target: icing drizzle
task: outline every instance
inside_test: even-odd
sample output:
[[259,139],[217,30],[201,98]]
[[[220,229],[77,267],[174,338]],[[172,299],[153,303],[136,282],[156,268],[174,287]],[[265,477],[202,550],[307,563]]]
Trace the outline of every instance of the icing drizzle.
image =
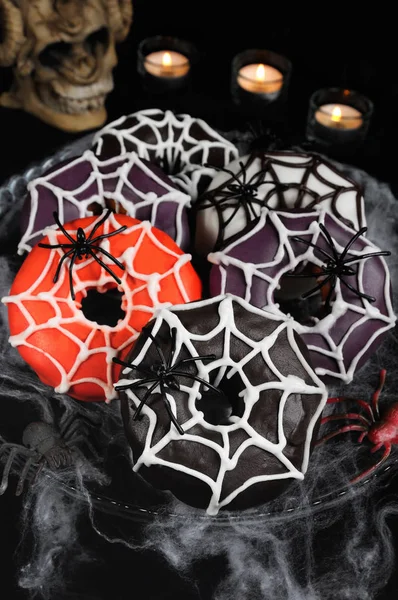
[[[283,319],[292,321],[294,327],[307,344],[316,372],[319,376],[333,376],[349,384],[357,368],[377,339],[395,325],[396,319],[392,305],[389,269],[382,254],[377,255],[379,248],[325,211],[307,213],[277,212],[265,209],[256,225],[240,238],[232,242],[221,251],[208,254],[208,260],[214,265],[211,273],[210,291],[213,295],[240,290],[245,300]],[[282,276],[295,271],[299,265],[310,263],[319,269],[323,269],[325,256],[319,257],[318,244],[325,252],[328,248],[321,224],[330,232],[332,228],[337,232],[333,239],[336,252],[341,256],[350,241],[350,266],[357,265],[355,276],[359,295],[354,293],[337,277],[330,301],[330,312],[322,318],[314,318],[311,325],[302,324],[282,312],[274,297],[279,288]],[[374,279],[368,272],[371,265],[382,278],[374,305],[367,299]],[[259,260],[259,248],[267,239],[276,235],[275,249],[261,255],[267,260]],[[310,240],[310,244],[297,243],[298,237]],[[243,248],[245,259],[241,258]],[[355,339],[354,352],[352,343]]]
[[215,167],[224,167],[239,156],[237,148],[203,121],[186,114],[175,114],[168,110],[164,112],[158,109],[148,109],[125,116],[107,125],[94,136],[93,145],[96,155],[103,156],[108,154],[109,140],[116,149],[111,152],[123,155],[133,151],[146,160],[158,163],[178,186],[194,200],[204,191],[216,173]]
[[[190,385],[179,385],[187,395],[185,404],[190,416],[180,425],[184,433],[184,441],[203,445],[215,451],[219,458],[219,470],[215,478],[197,469],[161,457],[162,450],[181,437],[173,423],[163,437],[154,441],[158,418],[156,411],[145,402],[140,410],[148,417],[149,422],[143,449],[139,457],[135,459],[134,471],[139,471],[142,466],[164,466],[197,478],[208,485],[211,491],[211,496],[207,511],[210,515],[216,515],[219,509],[225,507],[243,491],[259,482],[291,478],[302,480],[307,469],[314,426],[320,416],[327,399],[326,389],[305,360],[297,344],[292,323],[272,315],[266,315],[259,309],[234,296],[228,295],[166,309],[159,309],[153,322],[152,336],[147,338],[140,351],[134,359],[134,368],[138,369],[144,364],[147,353],[162,325],[166,323],[170,331],[175,331],[175,343],[171,364],[178,364],[178,357],[183,347],[195,361],[199,377],[209,385],[210,379],[215,374],[215,385],[219,385],[222,377],[229,378],[237,374],[245,385],[243,393],[244,411],[242,417],[232,416],[228,425],[215,425],[205,421],[203,412],[197,409],[196,400],[200,394],[201,380],[192,380]],[[298,469],[283,452],[288,442],[283,427],[283,414],[290,397],[295,394],[311,396],[312,415],[306,433],[302,463]],[[235,489],[225,497],[222,497],[224,479],[237,465],[246,449],[253,446],[276,458],[279,463],[275,473],[261,473],[236,484]],[[265,401],[267,390],[279,390],[281,394],[278,412],[278,441],[273,443],[260,434],[250,422],[251,413],[257,402]],[[233,303],[241,304],[247,311],[277,322],[274,331],[259,341],[255,341],[239,329],[235,321]],[[311,381],[307,383],[302,378],[291,375],[283,375],[274,363],[270,355],[280,335],[286,335],[290,345]],[[219,318],[217,325],[208,333],[191,333],[185,327],[178,316],[183,312],[215,304],[217,306]],[[256,385],[251,382],[245,371],[246,364],[256,356],[260,356],[272,373],[272,381],[263,381]],[[220,356],[210,362],[201,359],[196,348],[197,343],[202,344],[216,337],[222,336]],[[131,385],[141,380],[131,375],[133,371],[130,365],[123,371],[117,387],[123,386],[130,402],[139,408],[141,402]],[[242,341],[247,348],[247,352],[238,358],[231,350],[231,342],[234,337]],[[244,441],[232,452],[230,436],[239,431],[244,432]],[[177,419],[178,407],[171,391],[168,395],[171,410]],[[209,432],[218,432],[222,438],[219,444],[210,437]],[[203,434],[197,434],[199,426]]]
[[[113,327],[94,323],[86,318],[81,309],[81,301],[93,287],[102,293],[115,286],[114,278],[106,270],[99,266],[92,255],[85,257],[76,265],[71,274],[76,297],[74,302],[69,293],[69,279],[66,269],[60,271],[57,283],[52,284],[53,274],[64,254],[59,244],[67,240],[61,230],[49,228],[47,232],[49,243],[53,246],[40,276],[20,292],[3,298],[4,304],[16,306],[26,325],[21,332],[10,336],[11,345],[20,349],[29,348],[41,353],[51,364],[59,382],[54,386],[56,392],[74,394],[81,384],[91,384],[99,389],[97,400],[110,400],[118,396],[113,387],[113,358],[125,352],[137,338],[142,328],[152,316],[156,308],[170,304],[168,297],[179,298],[178,302],[188,302],[198,298],[199,280],[195,277],[197,284],[195,292],[185,283],[188,272],[191,284],[193,271],[187,271],[192,256],[183,253],[173,243],[171,248],[161,241],[167,236],[152,227],[149,222],[141,222],[122,215],[111,213],[105,221],[102,216],[85,219],[84,226],[79,221],[69,224],[80,226],[88,237],[99,222],[103,221],[100,231],[106,235],[99,241],[99,246],[108,253],[113,252],[126,269],[120,273],[121,284],[117,288],[123,294],[121,307],[126,316]],[[63,365],[61,344],[55,344],[53,355],[45,349],[37,347],[30,339],[39,333],[41,338],[46,336],[52,342],[46,347],[53,346],[58,333],[71,347],[67,360],[68,366]],[[148,260],[148,253],[152,251],[168,257],[169,266],[143,272],[140,264]],[[81,374],[82,366],[94,358],[99,361],[95,375]],[[32,261],[38,260],[38,253],[45,252],[37,246],[26,259],[22,269]],[[53,314],[53,318],[43,317],[40,323],[40,311],[43,304],[47,305]],[[127,224],[127,228],[116,237],[117,247],[113,246],[109,235]],[[73,237],[77,236],[78,227],[73,229],[68,225],[68,232]],[[113,264],[105,253],[104,262],[108,267]],[[121,244],[119,238],[125,238]]]
[[[163,230],[184,250],[188,245],[187,233],[188,227],[184,221],[191,199],[164,177],[160,178],[150,165],[146,164],[135,154],[102,161],[91,151],[86,151],[82,156],[72,160],[53,171],[31,181],[28,186],[29,219],[18,246],[18,254],[29,252],[35,244],[43,237],[45,228],[51,225],[53,212],[57,212],[61,221],[65,222],[93,215],[96,207],[100,212],[111,207],[116,211],[143,220],[149,220],[153,226]],[[173,222],[165,228],[162,207],[168,207],[168,219]]]
[[[341,221],[357,230],[365,226],[364,203],[362,194],[358,185],[337,171],[333,166],[316,155],[302,154],[286,151],[274,152],[257,152],[246,156],[229,165],[227,169],[222,169],[195,207],[198,211],[197,217],[198,241],[202,251],[207,252],[212,249],[218,249],[230,241],[233,236],[246,230],[249,226],[257,221],[263,208],[278,210],[322,210],[326,209]],[[246,190],[248,183],[253,187],[249,195]],[[231,187],[236,189],[239,193],[231,193]]]

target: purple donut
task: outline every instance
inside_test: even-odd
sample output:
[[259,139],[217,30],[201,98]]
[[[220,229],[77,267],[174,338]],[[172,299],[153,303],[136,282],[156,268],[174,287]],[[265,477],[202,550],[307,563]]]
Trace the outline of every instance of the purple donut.
[[390,276],[384,256],[390,254],[380,250],[363,236],[366,227],[356,232],[327,212],[278,212],[265,210],[257,224],[243,236],[237,237],[221,251],[209,254],[208,259],[213,265],[210,274],[210,293],[215,296],[221,293],[236,294],[254,305],[285,319],[293,320],[295,328],[309,348],[312,363],[318,376],[325,379],[334,378],[349,383],[356,372],[381,343],[387,331],[394,326],[396,319],[392,306]]
[[54,223],[53,212],[58,212],[60,220],[65,223],[80,218],[102,213],[105,208],[110,208],[116,212],[129,215],[143,221],[148,220],[151,224],[167,233],[184,251],[189,247],[190,239],[187,212],[190,202],[190,197],[179,190],[176,186],[157,166],[153,165],[133,154],[102,161],[91,151],[87,151],[81,157],[69,159],[53,168],[45,174],[29,183],[27,196],[22,210],[21,221],[21,238],[18,248],[19,255],[29,250],[44,236],[44,229]]

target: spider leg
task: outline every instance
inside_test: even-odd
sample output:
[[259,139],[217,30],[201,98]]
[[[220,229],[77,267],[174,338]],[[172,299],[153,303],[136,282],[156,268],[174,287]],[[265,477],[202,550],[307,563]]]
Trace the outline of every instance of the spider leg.
[[360,399],[353,399],[345,397],[332,397],[327,400],[327,404],[333,404],[337,403],[353,401],[354,402],[367,411],[368,415],[372,424],[373,422],[374,424],[375,420],[374,415],[371,406],[366,402]]
[[32,487],[37,481],[45,465],[45,458],[46,457],[42,456],[38,463],[38,467],[32,479],[31,483]]
[[143,328],[142,332],[147,338],[151,339],[160,358],[162,363],[163,367],[167,368],[167,362],[166,360],[163,352],[158,341],[150,332]]
[[118,358],[114,357],[113,362],[122,366],[126,368],[134,369],[135,370],[140,371],[146,375],[150,376],[154,374],[150,371],[140,366],[137,366],[132,363],[128,363]]
[[2,479],[0,485],[0,496],[3,495],[6,490],[8,486],[8,480],[12,464],[16,455],[17,455],[17,448],[13,447],[11,450],[4,467]]
[[173,369],[179,368],[182,364],[191,363],[191,362],[209,360],[215,360],[216,358],[217,357],[213,354],[209,354],[211,355],[206,355],[194,357],[183,359],[179,361],[174,365]]
[[[176,347],[176,334],[177,332],[175,328],[171,328],[170,334],[171,338],[171,349],[168,361],[167,362],[167,368],[170,369],[175,355]],[[178,362],[177,365],[179,364]]]
[[374,465],[368,469],[364,471],[353,479],[351,481],[352,484],[356,483],[373,472],[380,467],[380,465],[386,461],[389,456],[391,452],[391,444],[385,444],[385,450],[382,456],[378,462]]
[[109,209],[104,214],[100,220],[96,223],[90,233],[88,239],[87,237],[87,242],[91,242],[95,233],[99,228],[109,217],[111,215],[112,211],[113,210]]
[[340,280],[344,285],[359,297],[366,299],[370,302],[375,302],[375,298],[367,294],[363,293],[356,289],[350,284],[342,277]]
[[133,416],[133,420],[137,419],[141,412],[143,407],[149,398],[149,397],[156,387],[158,386],[159,382],[157,379],[154,384],[147,390],[135,411],[134,415]]
[[369,428],[372,424],[367,418],[360,414],[356,413],[344,413],[346,414],[331,415],[321,418],[321,425],[325,424],[329,422],[334,421],[345,419],[352,420],[359,420],[363,424]]
[[383,389],[385,382],[387,372],[385,368],[380,371],[380,376],[379,385],[375,392],[373,393],[372,398],[372,406],[378,416],[379,416],[379,400],[380,394]]
[[116,235],[127,229],[127,228],[126,224],[118,229],[112,232],[98,236],[93,239],[89,238],[90,245],[91,244],[93,244],[103,239],[107,239]]
[[26,461],[22,471],[19,477],[18,482],[15,493],[16,496],[20,496],[22,494],[27,476],[30,469],[33,465],[34,463],[34,459],[35,458],[31,457]]
[[116,385],[115,388],[117,391],[121,391],[129,389],[132,390],[137,389],[141,387],[145,387],[145,384],[154,382],[154,381],[158,382],[158,378],[151,378],[153,379],[140,380],[136,382],[130,384],[120,385]]
[[317,250],[326,257],[328,258],[328,260],[334,261],[334,258],[329,254],[321,248],[319,247],[315,244],[298,236],[292,236],[292,240],[294,241],[298,241],[307,245]]
[[105,270],[107,272],[111,275],[118,284],[121,284],[121,281],[105,263],[96,255],[92,249],[93,248],[88,247],[88,251],[89,253]]
[[120,268],[123,270],[125,270],[125,266],[118,260],[114,257],[108,252],[104,249],[99,246],[93,246],[92,244],[91,248],[101,252],[110,259]]
[[347,244],[344,249],[340,256],[340,260],[343,260],[344,258],[347,254],[352,245],[357,241],[362,234],[366,233],[367,229],[367,227],[362,227],[351,239]]
[[38,246],[42,248],[50,249],[63,248],[61,249],[69,248],[73,248],[74,246],[74,244],[53,244],[39,243]]
[[64,254],[61,258],[59,262],[57,267],[56,272],[53,279],[53,283],[56,283],[58,280],[61,269],[64,261],[72,255],[75,251],[75,249],[71,249],[71,250]]
[[75,299],[75,294],[73,284],[73,267],[75,263],[77,256],[77,251],[75,250],[70,262],[69,269],[69,283],[70,287],[71,297],[74,302]]
[[165,387],[162,382],[161,385],[160,383],[163,398],[165,403],[166,409],[169,415],[171,421],[175,426],[180,434],[180,435],[184,435],[184,431],[180,424],[178,422],[175,416],[172,411],[169,400],[168,400],[167,396],[167,392]]
[[347,264],[369,258],[377,256],[390,256],[392,252],[388,251],[380,251],[378,252],[370,253],[358,256],[351,256],[351,258],[345,259],[342,264]]
[[173,375],[177,375],[181,377],[184,377],[192,379],[200,383],[217,393],[225,396],[224,392],[210,383],[206,381],[200,377],[199,376],[184,372],[178,371],[174,371],[173,369]]
[[55,222],[61,231],[73,245],[77,242],[76,241],[69,233],[64,227],[61,223],[59,219],[58,214],[57,212],[53,212],[53,217]]
[[330,234],[326,228],[321,222],[319,225],[320,229],[326,238],[327,241],[333,253],[334,258],[336,262],[340,259],[337,252],[335,246],[334,242]]
[[339,429],[336,431],[326,435],[316,441],[315,446],[318,446],[332,438],[336,436],[347,432],[353,431],[357,431],[366,432],[366,434],[368,430],[364,426],[351,424],[351,425],[344,426]]
[[331,274],[324,279],[317,285],[313,288],[312,288],[300,297],[303,299],[305,299],[312,295],[315,292],[319,290],[331,280],[334,276],[335,275]]

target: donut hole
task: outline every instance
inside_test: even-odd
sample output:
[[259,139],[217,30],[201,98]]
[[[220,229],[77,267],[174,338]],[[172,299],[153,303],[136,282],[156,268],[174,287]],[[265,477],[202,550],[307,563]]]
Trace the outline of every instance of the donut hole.
[[299,264],[293,272],[298,277],[282,276],[279,282],[279,289],[275,292],[274,297],[275,303],[278,303],[280,309],[284,314],[289,315],[296,321],[305,326],[311,326],[315,324],[315,320],[320,320],[327,316],[330,312],[330,307],[326,306],[325,301],[330,289],[329,283],[317,290],[306,298],[302,296],[309,292],[321,283],[323,276],[317,275],[319,269],[316,265],[309,263],[304,264]]
[[196,408],[204,413],[204,420],[208,423],[214,425],[230,425],[237,420],[232,417],[242,418],[244,411],[244,402],[242,398],[237,395],[237,391],[242,387],[242,383],[239,387],[239,382],[235,376],[230,379],[223,377],[217,388],[222,393],[218,393],[211,389],[202,391],[202,396],[196,400]]
[[87,290],[87,295],[81,300],[81,309],[85,317],[89,320],[95,322],[100,325],[106,325],[112,327],[116,326],[119,321],[124,319],[125,313],[122,309],[122,304],[123,296],[122,292],[118,291],[117,287],[111,287],[105,292],[101,292],[95,288]]

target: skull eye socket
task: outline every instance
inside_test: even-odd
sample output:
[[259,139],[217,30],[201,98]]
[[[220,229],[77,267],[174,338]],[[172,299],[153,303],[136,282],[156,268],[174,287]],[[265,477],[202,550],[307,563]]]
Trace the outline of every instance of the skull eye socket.
[[41,64],[46,67],[55,68],[61,63],[63,59],[71,54],[72,46],[71,44],[61,41],[49,45],[40,53],[38,58]]
[[103,27],[90,34],[86,39],[84,43],[85,48],[91,55],[96,55],[98,49],[106,50],[108,48],[110,40],[109,31],[106,27]]

